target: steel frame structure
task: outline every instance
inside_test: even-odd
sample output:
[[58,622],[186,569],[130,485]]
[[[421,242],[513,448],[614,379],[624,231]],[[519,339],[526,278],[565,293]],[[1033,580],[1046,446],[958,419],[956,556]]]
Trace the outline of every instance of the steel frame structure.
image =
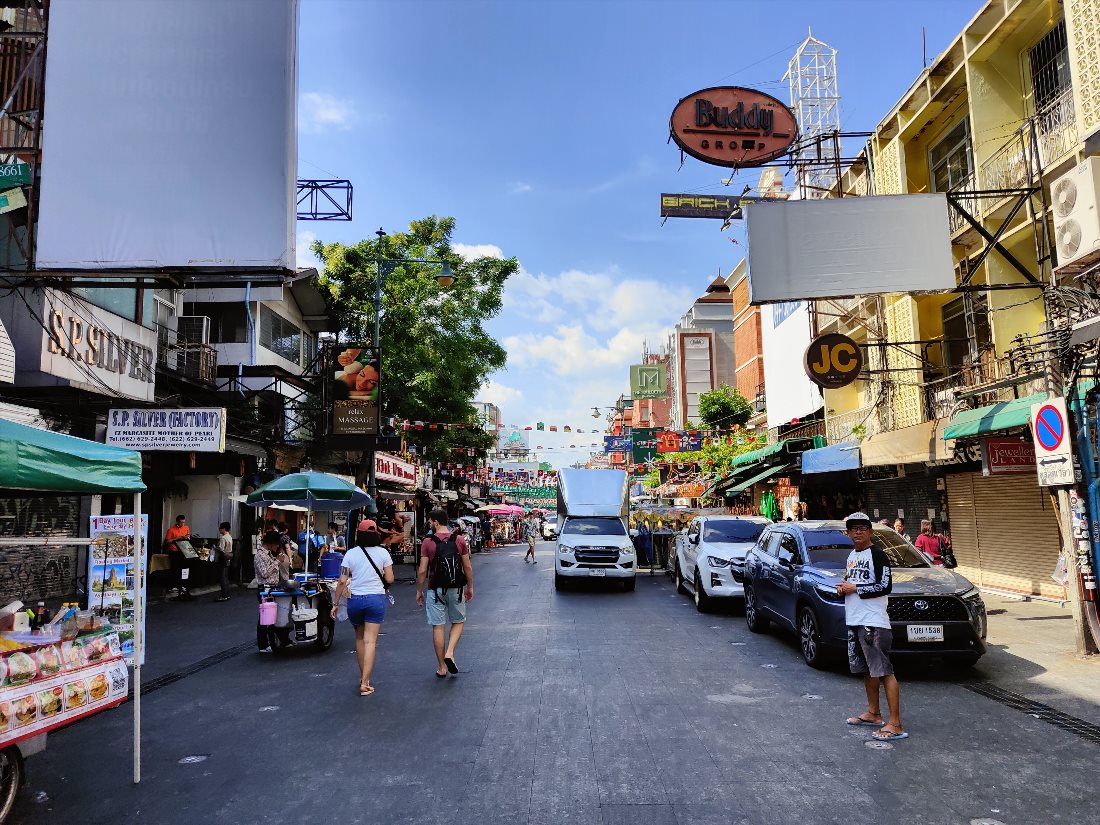
[[[792,58],[783,79],[789,82],[791,107],[799,125],[803,139],[801,148],[792,148],[792,156],[803,160],[816,142],[817,160],[823,162],[799,166],[798,177],[803,197],[826,197],[839,181],[841,164],[840,157],[841,151],[838,136],[840,132],[840,104],[836,59],[837,51],[813,36],[811,30]],[[833,140],[819,140],[827,136],[833,136]]]
[[341,220],[352,221],[353,189],[350,180],[338,179],[328,180],[297,180],[297,220]]

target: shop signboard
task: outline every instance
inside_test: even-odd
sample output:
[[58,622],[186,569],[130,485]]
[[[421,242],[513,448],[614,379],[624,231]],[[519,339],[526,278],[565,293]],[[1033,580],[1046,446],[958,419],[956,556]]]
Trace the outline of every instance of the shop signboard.
[[18,187],[0,192],[0,214],[7,213],[26,206],[27,202],[22,189]]
[[329,345],[325,361],[328,378],[327,385],[329,392],[328,401],[331,406],[331,421],[330,434],[338,436],[378,436],[380,424],[380,354],[378,350],[363,344],[344,344]]
[[643,464],[653,461],[657,454],[657,435],[660,430],[656,428],[634,428],[632,432],[632,456],[634,464]]
[[805,350],[804,363],[807,376],[820,387],[828,389],[839,389],[856,381],[863,366],[863,353],[859,345],[848,336],[836,332],[816,337]]
[[30,165],[23,163],[12,163],[10,164],[0,164],[0,187],[7,186],[26,185],[31,182],[31,176]]
[[759,91],[739,87],[723,86],[702,89],[681,99],[673,110],[669,125],[672,138],[684,153],[709,164],[737,168],[760,166],[787,153],[798,134],[798,126],[793,112],[778,99]]
[[610,435],[604,437],[604,452],[610,453],[613,452],[627,452],[632,451],[632,437],[628,435],[626,436],[618,436]]
[[762,200],[757,196],[744,196],[736,197],[682,193],[661,193],[660,217],[700,218],[719,219],[725,221],[742,218],[742,208]]
[[656,399],[667,399],[667,369],[664,363],[651,364],[631,365],[630,370],[630,380],[631,396],[633,400]]
[[106,443],[138,451],[225,452],[226,410],[221,408],[157,409],[129,408],[114,408],[108,412]]
[[417,475],[415,466],[394,456],[387,453],[377,453],[375,457],[375,475],[377,480],[393,482],[404,485],[414,485],[417,479]]
[[656,436],[657,442],[657,453],[672,453],[679,452],[681,449],[679,434],[672,431],[658,431]]
[[1028,474],[1036,472],[1036,455],[1034,445],[1029,441],[1024,441],[1018,438],[1005,438],[986,438],[981,443],[983,475]]
[[[97,615],[103,616],[118,633],[122,653],[128,665],[133,665],[135,621],[135,589],[138,585],[137,568],[134,551],[135,519],[133,515],[107,515],[90,517],[90,533],[91,543],[88,556],[89,608]],[[141,517],[142,545],[148,547],[148,514]],[[141,575],[142,603],[147,604],[147,576]],[[142,634],[145,638],[145,616],[143,612]],[[147,555],[144,551],[141,555],[142,569]]]

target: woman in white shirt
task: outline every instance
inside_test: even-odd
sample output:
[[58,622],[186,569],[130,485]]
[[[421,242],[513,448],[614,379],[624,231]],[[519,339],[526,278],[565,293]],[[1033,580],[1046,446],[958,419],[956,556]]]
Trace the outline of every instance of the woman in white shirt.
[[363,519],[358,526],[355,545],[344,556],[333,602],[332,615],[336,619],[337,607],[346,590],[348,594],[347,615],[355,630],[357,655],[361,673],[360,696],[368,696],[375,692],[370,682],[376,655],[376,646],[381,624],[384,620],[388,601],[387,590],[394,580],[391,557],[384,547],[380,547],[382,536],[374,520]]

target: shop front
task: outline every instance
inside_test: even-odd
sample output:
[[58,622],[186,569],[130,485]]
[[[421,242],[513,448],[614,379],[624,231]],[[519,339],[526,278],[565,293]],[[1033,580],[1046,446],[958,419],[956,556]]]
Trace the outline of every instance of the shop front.
[[859,444],[843,442],[824,447],[807,450],[802,454],[801,461],[802,480],[800,485],[801,509],[806,519],[841,519],[851,513],[862,509],[863,501]]

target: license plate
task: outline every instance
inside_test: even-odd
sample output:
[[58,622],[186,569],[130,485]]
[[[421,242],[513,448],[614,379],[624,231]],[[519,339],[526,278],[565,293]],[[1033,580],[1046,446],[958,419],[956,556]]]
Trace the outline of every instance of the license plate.
[[588,571],[590,576],[602,577],[606,575],[606,571],[601,569],[591,569]]
[[933,625],[915,625],[911,624],[907,626],[907,637],[909,642],[938,642],[944,640],[943,629],[943,625],[939,624]]

